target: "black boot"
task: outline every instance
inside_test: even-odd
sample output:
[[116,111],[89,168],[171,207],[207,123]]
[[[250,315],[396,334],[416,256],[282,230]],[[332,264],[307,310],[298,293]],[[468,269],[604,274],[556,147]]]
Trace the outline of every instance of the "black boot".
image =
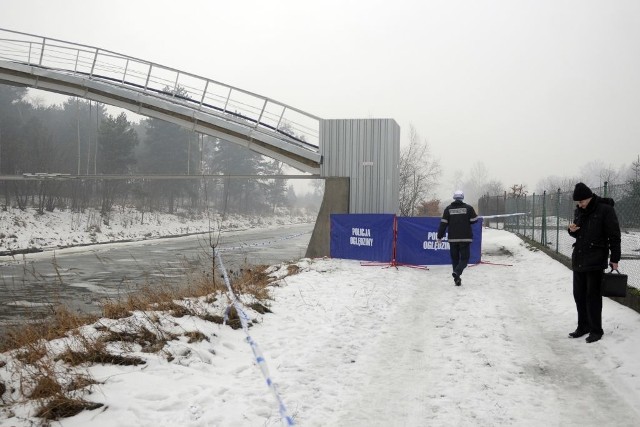
[[590,333],[586,340],[587,343],[590,343],[598,341],[602,338],[602,334],[596,333]]
[[454,279],[455,286],[460,286],[461,284],[461,279],[457,273],[453,271],[452,276]]
[[568,337],[569,336],[571,338],[579,338],[589,333],[589,331],[579,327],[573,332],[569,333]]

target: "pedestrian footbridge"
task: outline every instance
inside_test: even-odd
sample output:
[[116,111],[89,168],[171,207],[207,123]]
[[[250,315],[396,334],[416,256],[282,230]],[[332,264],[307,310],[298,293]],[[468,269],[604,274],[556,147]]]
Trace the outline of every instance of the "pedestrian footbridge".
[[284,162],[304,172],[319,174],[321,159],[319,148],[319,118],[295,108],[262,96],[206,78],[151,62],[99,48],[7,30],[0,29],[0,81],[84,98],[124,108],[142,115],[161,119],[184,126],[194,131],[220,138],[246,147],[258,153]]
[[123,108],[141,115],[169,121],[191,130],[244,146],[257,153],[283,162],[301,171],[326,180],[325,193],[307,255],[312,256],[329,255],[329,218],[332,213],[396,213],[398,205],[399,181],[399,150],[400,128],[393,119],[323,119],[272,99],[210,79],[141,59],[99,48],[0,28],[0,83],[24,86],[83,98]]

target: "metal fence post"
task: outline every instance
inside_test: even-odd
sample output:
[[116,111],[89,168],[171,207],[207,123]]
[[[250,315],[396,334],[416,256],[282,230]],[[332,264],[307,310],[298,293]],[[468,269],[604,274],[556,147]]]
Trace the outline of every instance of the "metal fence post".
[[38,64],[40,66],[42,66],[43,59],[46,43],[47,38],[43,38],[42,41],[40,56]]
[[557,218],[556,225],[556,253],[559,253],[559,242],[560,220],[560,198],[561,190],[559,187],[557,190],[556,211],[556,220]]
[[[520,223],[518,223],[518,234],[526,235],[527,233],[527,216],[526,214],[522,220],[522,231],[520,228]],[[527,207],[527,196],[525,193],[524,198],[524,208],[526,211]],[[517,213],[520,209],[520,208],[516,202],[516,211]],[[519,197],[515,200],[520,201],[520,197],[518,196]]]
[[[516,231],[519,235],[520,232],[520,215],[516,216]],[[518,211],[518,205],[519,197],[516,196],[515,199],[515,213],[519,212]]]
[[[503,206],[502,213],[505,214],[507,213],[507,195],[505,190],[503,200]],[[507,217],[505,217],[503,223],[503,228],[506,228],[507,221]]]
[[532,232],[531,239],[535,241],[535,193],[533,193],[532,196],[532,207],[531,212],[532,222],[532,226],[531,228]]
[[543,191],[542,208],[542,212],[541,233],[541,239],[540,243],[546,246],[547,242],[547,237],[546,239],[547,231],[547,224],[546,219],[547,221],[546,202],[546,190]]

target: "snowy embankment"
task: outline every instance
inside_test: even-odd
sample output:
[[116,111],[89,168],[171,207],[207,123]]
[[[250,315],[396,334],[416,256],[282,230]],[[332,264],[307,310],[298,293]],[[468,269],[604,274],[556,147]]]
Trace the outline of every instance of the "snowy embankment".
[[[273,283],[268,314],[248,313],[256,323],[248,331],[259,346],[288,413],[300,426],[474,426],[520,425],[640,426],[640,314],[605,298],[603,312],[604,339],[592,344],[566,336],[577,324],[571,289],[571,271],[504,231],[483,229],[483,263],[465,270],[462,287],[454,287],[448,266],[434,266],[426,270],[406,267],[362,266],[358,261],[330,259],[299,260],[300,273]],[[86,371],[99,382],[87,388],[86,400],[103,403],[103,407],[59,421],[61,426],[281,426],[279,410],[242,332],[192,316],[175,318],[167,314],[161,316],[163,327],[179,335],[157,353],[145,353],[133,345],[128,354],[145,360],[142,366],[87,365]],[[1,426],[28,426],[34,421],[32,402],[19,402],[6,406],[0,415]],[[126,327],[126,320],[102,319],[84,330],[89,334]],[[207,338],[196,343],[185,338],[186,332],[198,331]],[[127,321],[145,323],[150,314],[136,313]],[[2,380],[11,385],[7,368],[1,368]],[[221,309],[220,300],[202,309]]]
[[33,209],[22,211],[14,208],[10,208],[5,211],[0,211],[0,253],[5,255],[20,251],[33,251],[83,245],[122,241],[131,241],[222,230],[235,230],[259,227],[266,227],[289,224],[315,222],[315,214],[303,215],[280,214],[272,216],[247,217],[236,215],[229,215],[223,218],[219,215],[205,213],[200,215],[184,214],[175,215],[156,213],[142,213],[134,209],[115,209],[111,214],[108,221],[104,220],[97,211],[89,209],[82,213],[58,210],[39,214]]

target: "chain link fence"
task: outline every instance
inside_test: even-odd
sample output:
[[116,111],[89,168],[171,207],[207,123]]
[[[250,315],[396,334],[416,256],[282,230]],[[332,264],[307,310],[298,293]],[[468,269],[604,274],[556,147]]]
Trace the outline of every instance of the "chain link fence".
[[[484,219],[484,225],[489,227],[503,229],[532,240],[552,251],[565,263],[570,261],[574,239],[567,232],[568,225],[572,220],[576,203],[572,199],[573,191],[563,191],[559,189],[552,192],[514,197],[505,194],[496,196],[483,196],[478,203],[479,214],[484,216],[497,215],[506,215],[502,217]],[[628,275],[628,285],[640,290],[640,182],[633,182],[628,184],[616,185],[592,188],[593,192],[602,197],[611,197],[615,202],[615,208],[620,224],[622,235],[621,249],[622,255],[619,265],[620,272]]]

